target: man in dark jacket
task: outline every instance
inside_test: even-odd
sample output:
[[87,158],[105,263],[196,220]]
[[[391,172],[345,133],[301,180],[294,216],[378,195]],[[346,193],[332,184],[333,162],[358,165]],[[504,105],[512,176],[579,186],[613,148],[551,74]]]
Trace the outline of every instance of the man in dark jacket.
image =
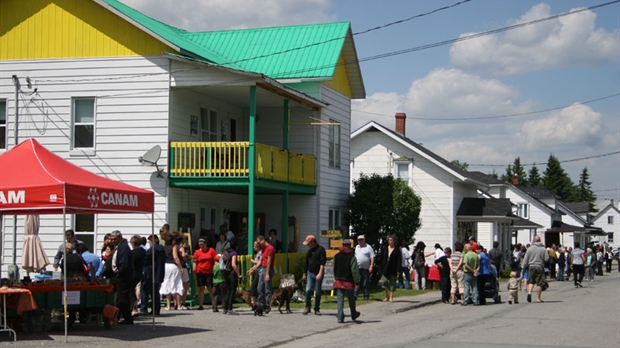
[[[149,297],[150,295],[153,305],[153,313],[156,317],[160,315],[161,305],[159,291],[165,276],[165,247],[159,244],[159,239],[156,235],[148,237],[150,247],[146,252],[144,260],[144,269],[141,287],[141,299],[140,310],[141,314],[148,314],[147,309]],[[154,269],[154,283],[153,280],[153,267]],[[153,262],[153,251],[155,261]]]
[[355,320],[360,316],[360,312],[356,311],[356,302],[354,294],[354,289],[358,289],[360,284],[360,279],[359,268],[355,254],[351,248],[351,243],[350,239],[344,239],[342,248],[340,248],[339,253],[334,256],[334,287],[337,291],[337,304],[338,308],[337,319],[338,323],[344,323],[344,298],[346,294],[348,300],[351,313],[351,319]]
[[131,306],[132,294],[135,290],[134,281],[134,277],[133,260],[130,248],[126,239],[123,238],[121,232],[117,230],[111,233],[110,241],[116,245],[116,250],[113,256],[112,263],[112,269],[116,277],[116,305],[119,309],[124,321],[118,323],[121,325],[133,325],[133,319],[131,313]]
[[306,307],[303,313],[305,315],[310,313],[313,290],[316,294],[315,306],[314,307],[315,315],[321,315],[320,308],[323,275],[326,262],[326,250],[321,246],[313,235],[308,235],[302,244],[309,247],[306,257],[306,267],[302,277],[303,280],[307,280],[306,289]]

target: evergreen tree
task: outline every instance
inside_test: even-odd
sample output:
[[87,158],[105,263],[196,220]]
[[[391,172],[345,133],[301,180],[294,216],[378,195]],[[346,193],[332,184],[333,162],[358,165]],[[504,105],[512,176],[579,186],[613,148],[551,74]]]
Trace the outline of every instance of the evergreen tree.
[[544,187],[556,194],[565,202],[574,202],[574,184],[561,165],[560,161],[552,154],[551,154],[547,162],[547,166],[544,174],[543,181]]
[[532,187],[538,187],[542,186],[542,179],[540,176],[539,171],[535,164],[534,165],[530,170],[528,176],[528,185]]
[[508,165],[506,169],[506,172],[500,178],[501,181],[508,183],[512,183],[513,170],[511,165]]
[[576,188],[576,193],[575,202],[589,202],[589,208],[590,212],[598,212],[598,208],[597,210],[595,204],[597,198],[591,189],[591,183],[589,180],[589,175],[587,167],[584,167],[580,175],[580,179],[578,184]]
[[494,168],[492,172],[493,173],[486,174],[488,175],[498,180],[499,180],[499,176],[495,170]]
[[512,168],[513,177],[515,174],[518,175],[519,181],[519,185],[525,186],[529,186],[528,183],[527,175],[521,163],[520,157],[517,157],[514,161]]

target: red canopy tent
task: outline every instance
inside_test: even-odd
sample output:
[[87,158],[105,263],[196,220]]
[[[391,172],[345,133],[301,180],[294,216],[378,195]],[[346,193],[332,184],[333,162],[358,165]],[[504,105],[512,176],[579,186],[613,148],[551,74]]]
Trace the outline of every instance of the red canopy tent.
[[57,214],[65,212],[72,214],[129,213],[154,213],[154,193],[149,191],[106,178],[79,167],[65,160],[46,149],[34,139],[28,139],[0,156],[0,211],[4,214],[13,214],[17,215],[34,213],[39,214]]
[[[152,229],[154,234],[154,193],[149,191],[103,177],[74,165],[46,149],[34,139],[28,139],[0,156],[0,214],[6,215],[43,214],[67,214],[136,213],[152,213]],[[65,318],[65,342],[67,334],[67,323]],[[66,311],[66,295],[64,301]],[[67,220],[63,217],[63,223]]]

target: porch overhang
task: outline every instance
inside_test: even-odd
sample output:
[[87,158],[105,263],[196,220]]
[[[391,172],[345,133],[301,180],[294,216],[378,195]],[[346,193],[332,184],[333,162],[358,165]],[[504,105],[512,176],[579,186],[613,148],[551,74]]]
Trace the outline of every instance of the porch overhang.
[[582,233],[587,231],[584,227],[570,225],[565,223],[561,221],[555,220],[552,224],[551,228],[546,230],[545,233]]
[[516,218],[512,216],[511,204],[509,199],[490,199],[486,198],[464,197],[457,212],[456,217],[457,221],[482,222],[511,222]]
[[[171,187],[187,189],[191,189],[214,192],[227,193],[243,195],[247,195],[249,191],[249,177],[231,178],[181,178],[174,178],[170,177],[169,182]],[[307,185],[274,181],[274,180],[255,178],[255,194],[260,195],[278,195],[287,192],[292,195],[316,195],[316,185]]]

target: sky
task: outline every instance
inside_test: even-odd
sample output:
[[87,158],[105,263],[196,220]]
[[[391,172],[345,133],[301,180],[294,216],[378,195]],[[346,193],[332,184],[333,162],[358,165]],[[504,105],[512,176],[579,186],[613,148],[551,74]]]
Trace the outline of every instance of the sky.
[[[406,136],[446,159],[469,163],[469,170],[503,174],[508,166],[519,156],[527,172],[535,162],[541,175],[551,154],[558,158],[575,185],[584,167],[588,169],[592,188],[602,205],[611,198],[620,203],[620,2],[492,34],[425,49],[421,47],[520,24],[606,3],[611,0],[549,0],[544,2],[525,0],[390,0],[382,1],[360,0],[120,0],[128,5],[162,22],[190,31],[235,29],[343,21],[350,21],[359,59],[408,49],[412,52],[360,62],[367,99],[352,101],[352,131],[372,120],[394,130],[396,112],[406,112]],[[360,32],[415,16],[416,18],[365,33]]]

